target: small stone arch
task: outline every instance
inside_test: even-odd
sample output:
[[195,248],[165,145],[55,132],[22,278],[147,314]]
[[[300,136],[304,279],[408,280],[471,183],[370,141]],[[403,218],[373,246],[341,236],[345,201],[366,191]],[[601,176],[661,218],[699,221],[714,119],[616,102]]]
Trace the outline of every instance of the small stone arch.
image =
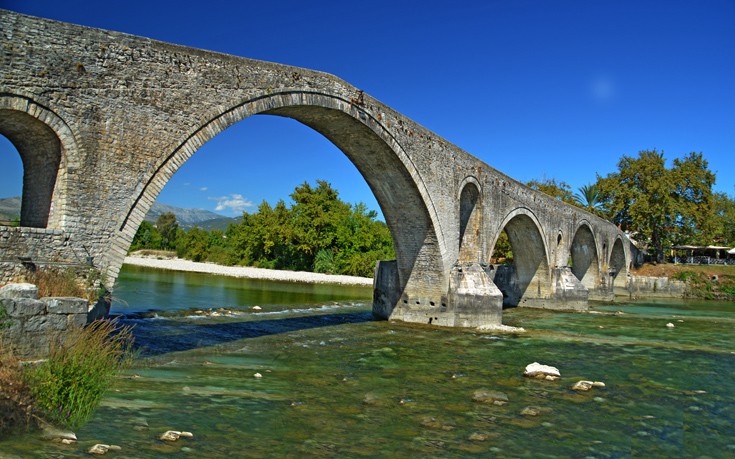
[[[393,237],[396,250],[398,283],[401,291],[408,285],[439,302],[448,289],[448,278],[444,267],[450,265],[444,238],[437,214],[423,180],[394,136],[379,120],[348,99],[331,94],[303,91],[288,91],[261,95],[247,100],[212,117],[189,135],[161,161],[144,182],[139,185],[130,203],[127,213],[119,224],[119,233],[112,243],[116,248],[115,253],[125,253],[147,211],[170,178],[203,144],[230,126],[250,116],[258,114],[280,116],[295,119],[322,134],[339,148],[352,162],[365,179],[374,194]],[[123,258],[110,260],[111,272],[116,276]],[[419,264],[422,269],[413,269]]]
[[460,263],[469,262],[483,262],[483,243],[482,218],[483,212],[481,195],[482,197],[481,186],[475,177],[467,177],[460,186],[459,205],[459,216],[458,259]]
[[511,266],[499,266],[495,275],[495,283],[503,294],[503,306],[530,306],[551,296],[551,279],[545,235],[537,217],[528,208],[520,208],[513,211],[506,217],[496,233],[493,248],[500,234],[504,229],[508,237],[513,255],[513,262]]
[[572,261],[571,268],[572,272],[579,281],[590,291],[599,288],[600,284],[600,266],[595,237],[591,229],[589,222],[583,221],[577,228],[570,249],[570,256]]
[[70,211],[68,207],[68,170],[72,161],[70,157],[77,151],[77,144],[71,130],[61,117],[49,109],[37,103],[30,97],[12,94],[1,94],[0,99],[0,134],[4,135],[17,149],[23,164],[23,185],[20,222],[22,227],[48,228],[59,229],[63,228],[66,218]]

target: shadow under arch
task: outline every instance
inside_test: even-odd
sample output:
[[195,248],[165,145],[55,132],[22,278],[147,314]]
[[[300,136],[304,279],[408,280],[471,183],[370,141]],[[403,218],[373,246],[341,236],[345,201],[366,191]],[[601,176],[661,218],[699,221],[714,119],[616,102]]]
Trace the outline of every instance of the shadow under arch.
[[468,177],[460,187],[459,206],[459,215],[458,260],[461,262],[480,262],[484,261],[482,255],[482,208],[481,189],[477,180],[473,177]]
[[578,226],[571,244],[570,251],[570,256],[572,261],[571,270],[577,279],[590,291],[598,288],[600,284],[600,267],[595,238],[588,222],[584,221]]
[[[272,115],[292,118],[322,134],[346,155],[365,179],[376,198],[392,235],[396,251],[399,284],[401,291],[408,285],[426,292],[433,292],[438,296],[446,292],[448,282],[443,267],[446,263],[446,251],[437,216],[428,192],[417,170],[390,131],[376,119],[350,101],[337,96],[314,92],[295,91],[260,95],[222,112],[203,124],[167,156],[150,175],[146,183],[140,184],[125,216],[120,223],[120,231],[112,243],[118,254],[126,253],[136,231],[156,197],[176,171],[206,142],[230,126],[252,115]],[[109,261],[114,279],[122,263],[124,256]],[[415,275],[415,267],[419,267],[422,275]]]
[[623,244],[622,238],[618,236],[613,244],[610,254],[610,259],[608,265],[609,273],[611,277],[613,287],[617,287],[626,288],[627,275],[620,276],[620,274],[627,274],[627,267],[625,250]]
[[0,95],[0,134],[4,135],[15,147],[19,154],[23,165],[23,179],[20,226],[24,227],[47,228],[62,228],[66,214],[70,211],[68,207],[67,170],[69,164],[68,153],[76,151],[76,143],[70,129],[58,115],[49,109],[35,102],[29,97],[5,93]]
[[502,265],[498,267],[494,282],[503,294],[503,305],[507,307],[522,306],[526,303],[530,305],[537,299],[542,299],[549,295],[550,283],[551,278],[548,259],[548,253],[542,228],[535,216],[529,209],[522,208],[515,210],[509,214],[501,225],[493,245],[493,249],[501,232],[505,230],[509,240],[513,257],[513,265]]

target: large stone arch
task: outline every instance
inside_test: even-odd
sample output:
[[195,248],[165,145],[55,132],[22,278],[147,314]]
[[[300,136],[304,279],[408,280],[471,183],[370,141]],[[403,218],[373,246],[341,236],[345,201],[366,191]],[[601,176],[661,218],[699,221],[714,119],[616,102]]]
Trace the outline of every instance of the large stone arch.
[[483,253],[483,242],[482,219],[483,212],[482,205],[482,189],[476,178],[469,177],[465,179],[460,187],[459,204],[459,216],[458,259],[459,263],[476,262],[481,262],[484,260]]
[[26,227],[62,229],[71,209],[68,205],[68,169],[73,160],[69,156],[77,150],[76,142],[71,130],[60,116],[27,96],[7,93],[0,95],[0,134],[4,135],[17,149],[23,164],[23,184],[21,210],[21,226]]
[[495,275],[495,283],[503,294],[503,306],[537,306],[543,304],[543,300],[551,296],[551,277],[545,236],[542,227],[533,212],[526,208],[519,208],[511,212],[504,220],[497,232],[493,244],[493,248],[500,234],[504,229],[508,237],[513,255],[513,266],[499,266]]
[[584,221],[578,226],[571,244],[570,251],[570,256],[572,261],[571,268],[572,272],[579,281],[590,291],[600,288],[600,265],[596,241],[590,226],[589,222]]
[[115,277],[136,231],[156,197],[176,171],[205,143],[228,127],[252,115],[261,114],[288,117],[307,125],[323,135],[338,147],[353,163],[365,179],[375,196],[393,236],[397,257],[397,276],[401,292],[409,284],[416,291],[438,300],[447,290],[448,282],[445,270],[447,251],[437,216],[428,191],[419,173],[388,128],[372,115],[361,109],[357,103],[335,95],[313,92],[296,91],[261,95],[247,100],[215,115],[187,137],[161,161],[145,182],[139,185],[130,203],[128,212],[120,222],[118,235],[113,240],[115,259],[109,260],[110,272]]

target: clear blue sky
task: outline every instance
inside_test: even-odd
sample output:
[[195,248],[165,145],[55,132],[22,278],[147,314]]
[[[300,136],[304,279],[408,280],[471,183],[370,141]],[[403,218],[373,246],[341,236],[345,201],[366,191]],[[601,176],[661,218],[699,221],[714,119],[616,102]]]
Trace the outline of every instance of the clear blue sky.
[[[261,2],[188,1],[166,2],[129,0],[120,2],[0,0],[0,7],[38,16],[139,35],[174,43],[329,72],[345,80],[517,180],[553,178],[567,182],[575,189],[615,170],[619,157],[647,149],[663,150],[668,161],[693,151],[702,152],[717,176],[715,190],[735,194],[735,0],[663,1],[659,0],[459,1],[273,1]],[[365,202],[371,209],[379,208],[363,179],[341,152],[315,132],[291,120],[256,115],[237,124],[204,146],[174,177],[158,198],[162,202],[178,206],[206,208],[227,215],[239,215],[244,204],[283,199],[302,181],[329,180],[347,202]],[[4,139],[0,146],[0,196],[20,195],[21,167],[16,151]]]

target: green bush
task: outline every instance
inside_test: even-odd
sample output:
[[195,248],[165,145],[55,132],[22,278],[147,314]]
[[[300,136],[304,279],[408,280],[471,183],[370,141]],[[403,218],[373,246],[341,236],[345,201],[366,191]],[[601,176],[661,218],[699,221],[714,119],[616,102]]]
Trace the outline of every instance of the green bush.
[[49,421],[59,426],[75,429],[86,422],[98,405],[103,394],[119,371],[132,362],[132,333],[129,327],[118,328],[114,321],[96,321],[84,328],[67,334],[63,341],[52,347],[48,360],[28,372],[28,381],[34,398],[41,415]]
[[11,326],[7,312],[4,305],[0,302],[0,330],[4,328],[7,328]]

